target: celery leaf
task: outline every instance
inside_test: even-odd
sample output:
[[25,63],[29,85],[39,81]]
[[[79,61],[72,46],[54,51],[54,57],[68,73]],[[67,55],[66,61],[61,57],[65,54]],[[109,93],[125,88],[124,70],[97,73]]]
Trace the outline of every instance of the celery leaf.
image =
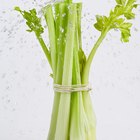
[[29,12],[25,11],[22,11],[19,7],[15,7],[15,10],[21,13],[23,17],[26,21],[26,23],[29,28],[27,31],[30,32],[34,31],[38,37],[40,35],[44,32],[44,30],[41,24],[41,20],[38,16],[37,18],[37,14],[36,9],[29,10]]
[[104,16],[97,15],[96,18],[97,22],[94,25],[95,28],[102,33],[107,30],[110,31],[108,30],[115,29],[119,29],[121,32],[121,40],[124,42],[128,42],[131,35],[130,31],[132,24],[127,21],[128,20],[135,18],[135,14],[133,13],[133,9],[136,8],[137,8],[138,4],[134,3],[137,1],[135,0],[116,0],[117,4],[114,9],[110,11],[110,15],[108,17]]

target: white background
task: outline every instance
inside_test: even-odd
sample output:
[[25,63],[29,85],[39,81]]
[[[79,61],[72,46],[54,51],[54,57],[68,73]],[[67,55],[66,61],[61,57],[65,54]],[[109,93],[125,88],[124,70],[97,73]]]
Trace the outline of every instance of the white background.
[[[44,0],[0,0],[0,140],[46,140],[50,120],[53,101],[52,79],[48,76],[51,72],[45,57],[33,33],[28,33],[25,31],[27,28],[21,16],[12,9],[17,5],[24,9],[30,9],[34,7],[39,10],[44,4]],[[97,140],[140,140],[140,40],[140,7],[136,12],[136,18],[133,22],[132,35],[130,42],[125,44],[120,41],[120,33],[116,31],[111,31],[106,38],[100,47],[93,62],[93,63],[90,75],[90,81],[93,87],[92,98],[97,120]],[[83,38],[83,44],[86,54],[88,54],[100,33],[93,28],[93,23],[95,23],[95,14],[108,14],[110,10],[115,4],[115,0],[91,0],[83,0],[84,5],[82,22]],[[138,0],[139,4],[140,0]]]

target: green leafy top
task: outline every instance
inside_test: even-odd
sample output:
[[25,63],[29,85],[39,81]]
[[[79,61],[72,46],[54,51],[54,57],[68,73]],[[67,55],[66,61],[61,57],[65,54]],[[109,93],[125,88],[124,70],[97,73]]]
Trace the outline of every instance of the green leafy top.
[[41,24],[41,19],[37,17],[37,14],[36,9],[29,10],[29,12],[25,11],[22,11],[19,7],[15,7],[15,10],[21,13],[24,19],[26,19],[26,24],[28,25],[29,29],[26,31],[30,32],[34,31],[38,37],[39,36],[44,32],[44,30]]
[[133,13],[133,9],[137,7],[139,5],[135,3],[137,1],[135,0],[116,0],[117,4],[114,9],[115,10],[111,10],[110,13],[109,17],[97,15],[96,18],[97,22],[94,25],[95,28],[101,32],[103,32],[107,30],[110,31],[108,30],[115,29],[119,29],[121,32],[121,40],[124,42],[128,42],[129,40],[130,35],[131,37],[130,30],[130,29],[132,25],[132,23],[125,21],[128,20],[135,18],[135,14]]
[[41,35],[44,31],[44,29],[41,24],[41,17],[40,19],[37,15],[36,9],[29,10],[29,12],[25,11],[22,11],[19,7],[15,7],[15,10],[19,12],[23,17],[26,21],[26,23],[29,28],[27,31],[30,32],[34,32],[44,52],[47,58],[50,65],[51,67],[51,61],[50,52],[45,43]]

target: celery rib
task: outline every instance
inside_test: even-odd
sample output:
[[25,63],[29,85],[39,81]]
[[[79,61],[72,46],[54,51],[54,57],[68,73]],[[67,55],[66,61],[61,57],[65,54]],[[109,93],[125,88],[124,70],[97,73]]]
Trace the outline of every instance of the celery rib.
[[[75,20],[76,6],[75,4],[71,4],[69,5],[68,14],[68,22],[66,38],[66,44],[64,60],[64,65],[63,74],[62,85],[71,85],[72,83],[72,74],[73,56],[74,41],[75,27]],[[58,114],[57,121],[56,131],[55,136],[55,140],[67,140],[68,138],[69,132],[69,128],[70,110],[70,104],[71,98],[70,94],[61,93],[60,96],[60,101]]]

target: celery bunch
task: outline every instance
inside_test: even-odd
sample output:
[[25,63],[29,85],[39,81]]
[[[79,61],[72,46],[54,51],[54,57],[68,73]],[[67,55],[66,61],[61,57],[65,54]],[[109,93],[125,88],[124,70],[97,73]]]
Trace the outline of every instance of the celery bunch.
[[[130,29],[132,25],[128,20],[133,19],[135,15],[132,10],[137,7],[136,0],[116,0],[117,3],[114,9],[110,11],[109,16],[96,16],[97,21],[93,26],[102,33],[87,58],[86,57],[82,48],[81,29],[81,19],[82,3],[73,3],[72,0],[64,0],[66,1],[55,3],[52,5],[50,4],[43,8],[43,12],[46,22],[48,28],[50,44],[50,50],[46,45],[42,37],[42,33],[45,31],[41,24],[41,19],[37,15],[37,13],[35,9],[30,10],[29,12],[23,11],[18,7],[14,9],[21,13],[27,24],[29,28],[27,31],[30,32],[34,32],[45,54],[52,69],[53,74],[52,76],[55,84],[63,85],[66,86],[88,84],[89,74],[92,61],[98,48],[102,42],[108,32],[112,29],[119,29],[121,33],[121,40],[128,43],[130,35]],[[80,92],[68,93],[63,92],[54,94],[54,101],[52,114],[50,128],[48,136],[48,140],[96,140],[96,120],[95,115],[93,110],[90,96],[88,92],[84,91],[83,92],[79,91]]]

